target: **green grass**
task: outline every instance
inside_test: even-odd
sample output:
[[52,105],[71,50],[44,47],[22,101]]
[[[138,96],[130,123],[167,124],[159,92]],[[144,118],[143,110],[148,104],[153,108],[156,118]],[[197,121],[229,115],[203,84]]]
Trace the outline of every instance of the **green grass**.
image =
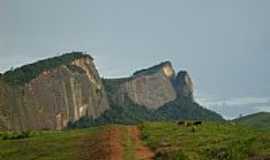
[[58,160],[74,160],[80,153],[80,143],[81,138],[88,137],[94,135],[99,130],[96,128],[92,128],[90,129],[72,130],[60,132],[55,131],[39,132],[32,134],[29,138],[17,140],[0,140],[0,160]]
[[130,133],[128,132],[128,128],[124,127],[122,127],[123,133],[123,140],[122,140],[124,152],[124,160],[137,160],[135,155],[136,149],[136,147],[131,138],[131,135],[129,135]]
[[261,132],[228,123],[214,123],[208,122],[195,128],[195,133],[191,127],[179,126],[176,123],[160,122],[155,123],[145,123],[139,127],[143,130],[142,131],[144,140],[151,148],[157,152],[157,159],[176,160],[174,159],[183,160],[244,160],[253,157],[270,157],[270,132]]
[[[193,128],[191,127],[179,126],[175,123],[171,122],[146,122],[138,126],[142,132],[142,138],[147,145],[155,151],[157,160],[243,160],[256,157],[257,158],[270,158],[270,131],[261,132],[257,130],[248,128],[230,123],[225,123],[204,122],[203,125]],[[83,129],[68,130],[59,132],[57,131],[31,132],[30,137],[26,137],[22,139],[10,139],[2,140],[2,136],[7,133],[0,133],[0,160],[70,160],[85,159],[89,158],[89,151],[96,149],[96,143],[100,143],[96,137],[105,131],[110,127],[118,127],[121,131],[121,142],[124,150],[123,157],[126,160],[136,160],[136,151],[137,147],[128,130],[128,126],[118,125],[106,125],[106,126]]]
[[244,125],[249,127],[254,128],[261,130],[270,130],[270,113],[268,112],[262,112],[258,113],[250,115],[234,120],[234,122],[238,123],[239,124]]

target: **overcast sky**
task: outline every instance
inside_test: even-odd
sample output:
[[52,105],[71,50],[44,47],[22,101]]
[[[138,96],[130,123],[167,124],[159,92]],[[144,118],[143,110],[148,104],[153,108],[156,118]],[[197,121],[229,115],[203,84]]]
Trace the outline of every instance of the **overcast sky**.
[[222,98],[245,97],[270,97],[270,0],[264,0],[132,0],[4,0],[0,0],[0,71],[4,72],[13,66],[18,66],[47,57],[58,55],[64,52],[76,50],[89,51],[94,58],[101,75],[107,77],[129,76],[135,70],[153,65],[162,61],[170,60],[177,70],[188,70],[196,84],[197,96],[212,96]]

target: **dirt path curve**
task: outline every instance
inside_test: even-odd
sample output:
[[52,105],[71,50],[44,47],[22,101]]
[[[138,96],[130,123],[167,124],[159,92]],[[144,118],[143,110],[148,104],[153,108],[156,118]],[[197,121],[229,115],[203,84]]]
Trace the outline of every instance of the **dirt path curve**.
[[130,135],[133,142],[133,144],[135,147],[135,155],[136,153],[135,157],[139,160],[153,160],[155,156],[154,152],[151,151],[148,147],[144,145],[141,139],[141,133],[138,127],[134,126],[130,127],[128,127],[128,129],[129,135]]

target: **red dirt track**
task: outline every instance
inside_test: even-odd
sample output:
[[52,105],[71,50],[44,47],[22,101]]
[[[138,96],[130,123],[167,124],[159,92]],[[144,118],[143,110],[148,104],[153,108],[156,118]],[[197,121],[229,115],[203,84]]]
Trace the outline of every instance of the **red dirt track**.
[[128,130],[131,136],[133,143],[136,147],[136,157],[141,160],[153,160],[155,155],[148,147],[143,144],[140,138],[141,137],[140,133],[140,129],[139,131],[138,127],[129,127]]
[[140,130],[135,126],[128,126],[127,128],[123,127],[109,126],[111,127],[106,127],[96,135],[88,138],[86,137],[80,140],[79,146],[81,149],[77,159],[82,160],[124,160],[124,153],[123,138],[125,131],[126,128],[127,130],[129,135],[133,145],[134,145],[135,149],[134,157],[136,157],[136,160],[153,160],[154,154],[151,150],[144,145],[140,138]]

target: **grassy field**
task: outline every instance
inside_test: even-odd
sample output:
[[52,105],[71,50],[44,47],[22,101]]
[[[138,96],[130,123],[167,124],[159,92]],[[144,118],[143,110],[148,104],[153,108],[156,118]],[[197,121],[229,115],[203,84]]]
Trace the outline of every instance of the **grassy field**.
[[79,129],[63,131],[53,131],[35,132],[31,132],[30,137],[20,138],[18,133],[14,134],[14,132],[7,137],[7,132],[3,133],[0,133],[0,160],[101,160],[105,159],[120,160],[142,160],[138,157],[137,152],[138,148],[141,147],[141,143],[137,143],[134,131],[138,128],[135,126],[113,125],[106,125],[98,127],[85,129]]
[[[246,160],[266,160],[270,158],[270,131],[259,131],[230,123],[216,123],[206,122],[199,126],[193,127],[180,126],[172,122],[147,122],[138,126],[108,125],[94,128],[70,130],[59,132],[55,131],[31,132],[30,137],[23,139],[5,139],[3,134],[0,133],[0,160],[78,160],[113,159],[117,157],[122,160],[141,160],[143,156],[148,154],[148,157],[155,156],[155,160]],[[149,146],[153,151],[146,147]]]
[[262,112],[254,114],[239,118],[239,119],[234,120],[234,122],[236,122],[238,124],[250,127],[251,128],[255,128],[263,131],[264,130],[270,130],[270,113],[268,112]]
[[81,140],[86,138],[90,138],[96,134],[101,129],[94,128],[89,129],[84,129],[68,131],[61,132],[53,131],[40,132],[32,133],[29,138],[24,139],[12,140],[0,140],[0,160],[73,160],[77,158],[81,152],[80,148],[81,146]]
[[242,160],[249,159],[253,160],[270,158],[270,132],[261,132],[228,123],[206,123],[200,126],[192,127],[178,126],[176,123],[159,122],[155,123],[145,123],[140,126],[145,143],[149,145],[156,153],[156,159],[165,160]]

